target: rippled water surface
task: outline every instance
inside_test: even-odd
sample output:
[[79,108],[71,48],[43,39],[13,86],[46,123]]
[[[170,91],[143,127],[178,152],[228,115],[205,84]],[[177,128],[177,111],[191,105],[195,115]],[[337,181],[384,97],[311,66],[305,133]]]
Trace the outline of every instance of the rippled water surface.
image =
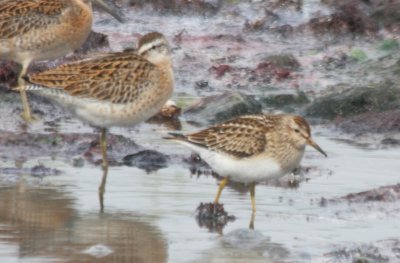
[[[358,145],[357,138],[345,142],[340,134],[316,125],[313,132],[316,141],[330,156],[325,158],[313,149],[308,149],[301,165],[310,168],[307,178],[298,188],[289,188],[258,185],[256,189],[257,214],[255,220],[255,231],[250,231],[251,208],[249,194],[244,188],[226,187],[221,198],[226,211],[237,219],[229,223],[219,232],[212,232],[196,223],[195,210],[201,202],[212,202],[219,182],[210,175],[193,175],[183,163],[172,163],[166,168],[150,173],[134,167],[120,166],[110,168],[106,188],[103,213],[100,209],[98,189],[102,175],[101,167],[87,163],[82,167],[73,167],[70,160],[56,154],[27,160],[22,167],[32,167],[38,164],[60,170],[62,174],[40,178],[25,174],[0,173],[0,262],[8,262],[258,262],[324,262],[324,255],[338,248],[399,237],[400,230],[398,202],[361,204],[357,206],[342,202],[324,204],[327,200],[399,182],[400,154],[399,149],[373,149]],[[213,93],[218,94],[227,89],[226,79],[210,78],[208,69],[213,65],[213,60],[237,56],[232,65],[239,67],[255,67],[260,56],[284,52],[292,52],[302,65],[302,72],[309,76],[278,84],[278,90],[293,91],[299,85],[303,91],[321,92],[328,85],[355,78],[352,82],[357,83],[376,77],[375,75],[358,77],[342,71],[329,73],[309,72],[312,60],[325,54],[343,50],[348,51],[354,46],[362,46],[367,52],[372,45],[368,43],[355,43],[330,47],[314,38],[279,39],[270,34],[244,33],[243,23],[247,18],[253,20],[263,15],[263,11],[250,8],[249,4],[244,3],[237,6],[242,17],[232,16],[235,12],[226,12],[214,17],[162,15],[133,9],[126,13],[127,24],[121,25],[102,14],[96,14],[95,30],[108,35],[113,51],[132,46],[138,35],[157,29],[165,34],[172,43],[174,64],[187,66],[176,69],[176,87],[174,99],[184,101]],[[190,156],[190,151],[160,138],[168,132],[163,126],[143,124],[131,129],[111,129],[111,133],[124,135],[142,146],[181,158]],[[331,11],[311,0],[304,1],[303,12],[296,14],[280,10],[281,21],[294,26],[309,20],[315,13],[326,14]],[[73,120],[57,123],[59,133],[93,132],[92,128]],[[212,32],[222,29],[221,34],[236,35],[250,39],[244,47],[241,41],[217,41],[205,38]],[[193,82],[207,79],[216,90],[210,92],[193,90]],[[15,132],[9,128],[16,119],[10,109],[4,109],[5,122],[0,130]],[[28,133],[47,133],[46,124],[39,122],[29,126]],[[20,168],[20,164],[0,158],[0,168]],[[240,91],[249,94],[261,94],[277,91],[246,88]],[[197,129],[186,123],[183,115],[183,133]],[[183,31],[182,42],[170,40]],[[197,57],[193,63],[189,56]]]
[[[254,232],[248,230],[251,213],[249,194],[229,187],[225,189],[221,199],[227,212],[236,216],[237,220],[228,223],[221,233],[213,233],[198,225],[195,218],[195,209],[202,202],[212,201],[217,188],[217,181],[212,176],[192,176],[189,169],[176,164],[149,174],[135,167],[110,167],[105,197],[105,209],[101,214],[97,190],[102,174],[100,167],[88,164],[81,168],[73,167],[61,158],[45,156],[29,161],[26,166],[33,166],[38,163],[44,163],[49,167],[61,170],[62,175],[37,178],[30,176],[0,174],[1,185],[0,194],[0,258],[6,262],[52,262],[60,260],[70,262],[93,262],[101,259],[105,262],[207,262],[214,260],[246,260],[250,262],[267,262],[279,259],[284,261],[317,259],[335,246],[369,242],[395,237],[399,230],[398,217],[392,217],[379,212],[373,213],[364,208],[355,213],[349,205],[330,205],[323,207],[320,203],[322,196],[327,199],[398,182],[398,175],[400,152],[393,150],[368,150],[340,142],[325,135],[322,129],[315,138],[328,153],[329,159],[312,150],[307,151],[302,165],[319,168],[309,181],[303,183],[296,189],[258,185],[256,191],[257,210]],[[143,133],[135,138],[146,146],[153,145],[160,151],[186,155],[191,153],[179,146],[162,140],[157,134],[164,132],[158,128],[154,136],[142,136],[157,126],[145,124],[138,127]],[[133,139],[136,134],[128,133],[121,129],[115,129],[115,133],[123,133]],[[14,167],[13,163],[2,162],[1,167]]]

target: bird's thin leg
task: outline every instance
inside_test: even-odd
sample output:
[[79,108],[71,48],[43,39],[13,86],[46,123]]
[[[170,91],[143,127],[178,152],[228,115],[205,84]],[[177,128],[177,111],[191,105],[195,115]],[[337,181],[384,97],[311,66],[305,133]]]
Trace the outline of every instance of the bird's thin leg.
[[23,107],[23,111],[22,115],[23,119],[27,122],[30,122],[34,120],[32,116],[30,108],[28,99],[24,86],[25,86],[25,82],[23,78],[23,77],[26,73],[30,63],[30,61],[24,61],[26,62],[22,63],[22,68],[20,73],[18,77],[18,86]]
[[108,169],[109,164],[108,166],[107,151],[107,129],[105,128],[101,128],[100,143],[102,154],[102,165],[103,169]]
[[226,177],[220,182],[219,186],[216,197],[215,196],[214,203],[218,203],[220,197],[223,189],[226,185],[228,182],[228,177]]
[[252,211],[254,214],[256,211],[255,196],[255,183],[251,183],[250,186],[250,195],[251,199]]
[[101,128],[100,143],[102,154],[102,163],[103,175],[101,183],[99,187],[99,198],[100,202],[101,212],[103,212],[104,208],[104,199],[105,187],[107,179],[108,171],[107,149],[107,145],[106,136],[107,131],[105,128]]
[[255,199],[255,183],[251,183],[250,186],[250,193],[252,209],[252,214],[250,223],[249,228],[253,230],[254,230],[254,223],[256,210]]
[[255,216],[255,212],[252,212],[251,218],[250,222],[249,227],[251,230],[254,230],[254,226]]

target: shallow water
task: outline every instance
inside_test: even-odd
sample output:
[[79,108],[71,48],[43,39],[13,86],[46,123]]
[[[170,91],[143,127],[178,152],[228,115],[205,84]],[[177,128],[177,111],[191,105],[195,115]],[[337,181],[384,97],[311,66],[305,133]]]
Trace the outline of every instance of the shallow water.
[[[381,186],[398,183],[398,176],[400,152],[396,150],[370,150],[343,143],[328,137],[329,131],[317,128],[315,139],[328,153],[329,159],[309,148],[301,165],[317,168],[317,173],[306,182],[301,183],[299,188],[291,189],[259,185],[256,190],[257,212],[255,220],[255,232],[248,230],[251,214],[249,195],[228,187],[224,191],[221,198],[227,212],[236,216],[236,221],[228,223],[221,234],[209,232],[206,228],[199,228],[195,218],[195,209],[202,202],[211,202],[217,189],[217,180],[210,176],[194,176],[182,165],[176,164],[149,174],[135,167],[110,167],[106,190],[104,212],[101,214],[97,190],[102,176],[101,168],[87,164],[81,168],[74,167],[62,158],[45,156],[28,161],[24,166],[29,167],[42,163],[51,168],[56,168],[63,171],[62,175],[39,178],[1,174],[0,252],[0,258],[9,262],[43,262],[47,261],[92,262],[99,258],[107,262],[116,262],[122,259],[134,262],[211,262],[215,260],[229,262],[244,260],[248,262],[265,262],[279,260],[290,262],[294,260],[318,262],[318,258],[330,251],[336,246],[349,246],[355,243],[366,243],[395,237],[400,229],[398,208],[395,203],[386,204],[383,210],[379,207],[360,207],[343,204],[330,204],[325,207],[319,205],[321,198],[333,198]],[[111,130],[135,139],[144,145],[165,152],[188,156],[190,152],[178,145],[162,140],[159,135],[168,132],[157,126],[145,124],[136,128],[140,134],[119,129]],[[3,161],[1,167],[15,167],[13,163]],[[148,131],[157,129],[153,136],[142,136]],[[67,125],[70,129],[73,122]]]
[[[173,163],[167,168],[151,173],[132,167],[110,167],[106,189],[104,213],[101,213],[97,190],[102,176],[101,168],[87,163],[81,168],[73,167],[70,161],[56,154],[28,160],[23,167],[33,167],[39,163],[62,171],[62,175],[37,178],[27,175],[0,174],[0,261],[6,262],[208,262],[326,262],[324,255],[338,247],[350,247],[354,244],[363,244],[391,238],[398,238],[400,211],[398,202],[358,204],[354,205],[343,202],[321,206],[321,199],[337,198],[349,194],[399,182],[398,172],[400,167],[398,149],[375,149],[359,146],[357,141],[344,142],[341,135],[319,126],[314,128],[315,140],[330,156],[326,158],[309,148],[301,165],[315,168],[308,181],[302,182],[297,189],[258,185],[256,191],[257,212],[255,220],[255,231],[248,231],[251,215],[250,194],[227,187],[220,198],[227,212],[236,216],[236,220],[227,224],[222,233],[213,233],[197,224],[194,212],[200,203],[213,201],[218,182],[213,177],[192,175],[187,167],[179,163]],[[318,39],[299,36],[294,39],[279,39],[275,35],[243,32],[244,21],[262,16],[263,10],[254,10],[248,3],[238,5],[241,16],[234,16],[234,10],[224,10],[221,14],[212,17],[163,15],[133,9],[126,13],[128,23],[121,26],[106,16],[97,14],[95,30],[108,35],[113,51],[132,46],[136,36],[156,29],[163,32],[172,41],[174,65],[186,65],[182,68],[176,67],[176,91],[173,98],[179,102],[228,90],[229,76],[221,79],[210,78],[209,68],[216,64],[215,60],[232,56],[239,57],[231,64],[238,67],[254,68],[267,55],[284,52],[292,52],[302,65],[302,74],[307,75],[295,80],[271,84],[277,89],[242,88],[243,93],[263,95],[275,92],[292,92],[297,85],[302,91],[323,92],[328,85],[347,81],[354,83],[380,77],[373,74],[359,77],[344,70],[329,72],[316,71],[312,62],[339,51],[347,52],[354,47],[363,47],[370,56],[379,57],[373,44],[356,42],[327,46]],[[163,126],[143,124],[132,129],[111,129],[112,134],[121,134],[148,148],[183,157],[191,155],[187,149],[160,138],[168,132]],[[303,13],[279,11],[282,20],[277,23],[296,25],[303,23],[316,13],[325,14],[330,13],[317,0],[304,1]],[[73,120],[56,123],[60,133],[93,132],[92,128]],[[3,111],[1,130],[15,131],[15,112],[10,108]],[[234,36],[240,35],[251,41],[245,42],[207,39],[211,31]],[[208,80],[215,91],[194,91],[193,83],[200,80]],[[46,126],[39,122],[29,127],[28,133],[46,133]],[[180,44],[172,40],[173,36],[186,29]],[[0,167],[16,167],[15,162],[0,160]],[[183,131],[197,130],[183,121]],[[187,60],[186,55],[196,57],[193,61]]]

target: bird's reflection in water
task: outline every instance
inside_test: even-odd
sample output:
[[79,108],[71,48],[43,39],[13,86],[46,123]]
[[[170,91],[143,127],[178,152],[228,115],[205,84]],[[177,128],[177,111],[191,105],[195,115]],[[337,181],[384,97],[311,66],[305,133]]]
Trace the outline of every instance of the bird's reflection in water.
[[102,169],[103,173],[101,182],[99,188],[98,193],[99,197],[100,211],[102,214],[104,211],[104,200],[105,188],[108,175],[108,170],[109,170],[108,166],[103,166]]
[[[168,167],[169,163],[169,157],[163,153],[153,150],[142,150],[135,153],[126,155],[122,159],[122,163],[127,166],[131,167],[135,167],[144,170],[148,174],[159,170]],[[107,178],[109,171],[109,166],[102,165],[103,174],[102,179],[99,188],[99,192],[100,212],[104,212],[104,197],[106,185]]]
[[207,251],[202,253],[203,257],[195,262],[201,263],[210,262],[261,262],[265,263],[280,262],[290,262],[290,252],[282,244],[271,242],[270,237],[266,236],[260,231],[243,228],[230,231],[231,232],[225,234],[220,238],[218,243]]
[[44,261],[51,259],[60,260],[66,262],[167,262],[167,245],[161,234],[155,227],[134,215],[130,214],[97,214],[79,215],[74,208],[74,199],[70,197],[64,192],[58,189],[26,189],[22,191],[19,185],[11,187],[0,189],[0,225],[5,226],[0,229],[0,241],[20,247],[15,257],[27,259],[35,258]]

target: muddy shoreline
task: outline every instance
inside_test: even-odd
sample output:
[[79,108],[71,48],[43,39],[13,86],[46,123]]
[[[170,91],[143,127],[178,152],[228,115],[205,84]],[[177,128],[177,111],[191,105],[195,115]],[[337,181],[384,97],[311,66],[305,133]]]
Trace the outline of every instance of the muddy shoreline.
[[[52,62],[39,62],[32,65],[29,72],[39,71],[51,66],[84,57],[92,52],[114,51],[133,47],[138,36],[155,29],[163,32],[172,44],[176,83],[173,108],[166,109],[146,124],[129,129],[111,129],[109,136],[109,160],[114,172],[127,169],[137,170],[150,178],[181,169],[201,182],[205,180],[218,182],[219,178],[201,160],[175,145],[165,144],[160,137],[171,131],[193,131],[242,114],[274,113],[285,112],[304,115],[311,123],[317,137],[330,138],[332,149],[327,149],[330,159],[322,161],[310,151],[297,174],[282,181],[263,184],[263,188],[296,197],[290,190],[300,195],[315,182],[317,188],[331,183],[334,176],[344,179],[338,185],[347,187],[345,180],[371,158],[372,162],[383,162],[386,150],[388,159],[400,146],[400,14],[394,11],[400,7],[395,1],[284,1],[160,1],[118,0],[117,4],[128,21],[122,26],[100,13],[96,13],[94,32],[83,47],[76,53]],[[67,177],[73,169],[100,171],[101,156],[97,130],[71,118],[67,112],[47,100],[31,95],[30,99],[33,112],[40,120],[30,125],[25,125],[19,114],[22,109],[18,93],[9,90],[15,84],[19,67],[14,62],[0,61],[0,175],[17,179],[24,174],[43,181]],[[372,165],[360,183],[365,184],[360,190],[320,193],[305,199],[310,203],[313,215],[322,214],[324,218],[313,219],[352,223],[358,220],[367,228],[382,222],[399,220],[400,200],[398,180],[387,180],[390,184],[380,185],[377,176],[395,171],[376,171]],[[342,240],[330,243],[324,253],[310,254],[310,258],[298,256],[290,237],[276,245],[255,234],[234,232],[220,243],[222,254],[227,258],[233,243],[248,239],[255,240],[255,245],[245,249],[254,261],[276,257],[281,262],[395,262],[399,260],[399,234],[384,235],[380,238],[368,237],[365,242],[351,239],[347,244]],[[285,214],[266,209],[259,212],[256,227]],[[339,157],[347,148],[360,155],[353,158],[360,167],[353,167]],[[240,197],[248,194],[246,186],[231,184],[227,190]],[[159,242],[160,262],[167,262],[164,240]],[[296,207],[296,199],[288,200],[283,197],[279,206]],[[196,229],[224,234],[224,224],[213,230],[207,227]],[[212,248],[207,255],[194,262],[206,262],[217,253]],[[44,158],[64,162],[62,166],[39,162]],[[173,259],[179,258],[179,249],[173,246]],[[363,156],[375,151],[380,158]],[[126,224],[117,220],[116,228]],[[343,167],[347,168],[349,174],[343,175]],[[238,211],[230,210],[229,214],[235,215]],[[8,217],[0,222],[7,224]],[[307,217],[300,212],[299,218]],[[189,217],[195,222],[193,213]],[[262,235],[270,236],[263,230]],[[192,212],[197,208],[192,204]]]

